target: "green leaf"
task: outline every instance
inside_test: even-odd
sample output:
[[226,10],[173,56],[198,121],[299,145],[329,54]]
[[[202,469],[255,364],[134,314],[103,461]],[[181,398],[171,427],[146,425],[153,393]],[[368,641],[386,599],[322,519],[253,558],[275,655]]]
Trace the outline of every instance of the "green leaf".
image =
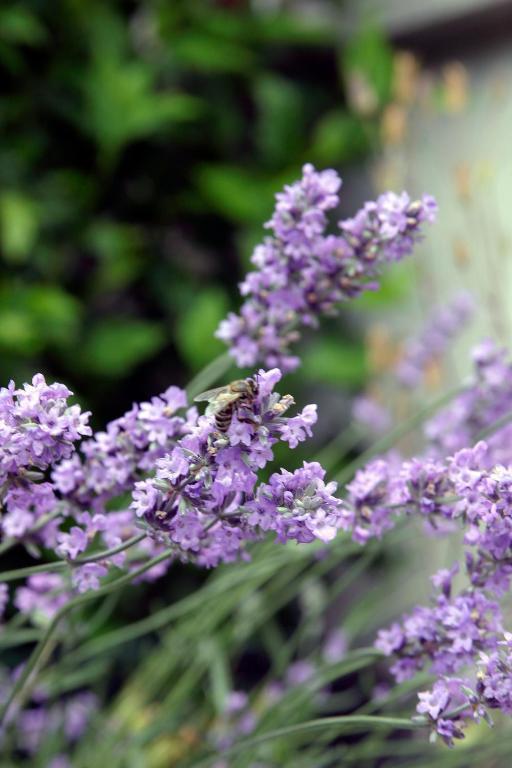
[[26,298],[26,307],[37,329],[38,334],[42,337],[46,345],[54,345],[58,347],[67,347],[74,342],[78,334],[81,315],[81,306],[75,298],[56,285],[36,285],[27,287]]
[[368,148],[368,142],[359,119],[342,109],[329,111],[320,118],[315,128],[311,150],[311,159],[319,164],[343,163],[363,154]]
[[98,267],[94,279],[94,283],[98,291],[106,292],[126,287],[137,277],[143,265],[141,256],[142,240],[140,232],[136,227],[104,219],[94,221],[86,235],[86,242],[98,259]]
[[237,166],[230,166],[221,164],[209,165],[204,164],[196,171],[196,181],[200,192],[214,211],[238,223],[260,223],[270,215],[274,185],[265,177]]
[[29,315],[24,309],[12,309],[8,307],[4,307],[0,305],[0,348],[9,351],[14,352],[19,355],[30,356],[40,349],[41,345],[41,341]]
[[341,339],[331,338],[319,338],[305,350],[303,357],[303,369],[310,380],[323,382],[335,385],[347,385],[353,387],[362,385],[367,375],[364,348],[360,345],[351,345]]
[[219,638],[213,636],[204,640],[200,647],[200,651],[204,656],[209,674],[211,693],[212,699],[217,715],[220,716],[225,714],[228,695],[232,689],[232,683],[230,677],[228,662]]
[[47,347],[60,347],[69,345],[74,341],[78,331],[80,316],[80,305],[76,299],[57,286],[40,284],[28,285],[6,283],[0,292],[0,345],[4,348],[23,355],[30,355]]
[[393,305],[410,297],[415,278],[415,265],[411,262],[404,262],[394,265],[392,270],[387,271],[380,276],[379,281],[380,286],[378,291],[369,291],[363,294],[355,300],[355,308],[358,310],[364,310],[381,309],[386,306]]
[[249,71],[254,63],[254,58],[250,50],[245,46],[218,36],[206,34],[200,31],[195,31],[175,37],[172,41],[172,53],[182,64],[202,72],[221,73],[219,72],[239,73]]
[[276,166],[281,166],[293,161],[301,152],[304,133],[304,113],[300,89],[290,80],[268,74],[264,74],[256,80],[254,92],[255,99],[258,110],[258,121],[256,127],[256,140],[260,151],[265,161]]
[[7,7],[0,10],[0,39],[3,41],[16,44],[35,45],[41,44],[47,37],[45,29],[40,23],[35,15],[25,8],[19,3],[17,6]]
[[216,356],[226,351],[225,345],[213,335],[221,320],[226,316],[228,309],[228,300],[223,290],[219,288],[208,288],[196,293],[194,297],[180,317],[176,329],[176,341],[181,353],[191,368],[195,370],[204,366]]
[[165,332],[159,324],[148,321],[128,318],[124,319],[105,319],[94,326],[86,340],[80,355],[76,354],[78,364],[93,375],[112,377],[119,377],[125,375],[142,362],[157,353],[165,344]]
[[28,196],[16,191],[6,191],[0,197],[0,241],[4,259],[12,263],[20,263],[26,261],[37,239],[39,228],[39,213],[37,205]]
[[86,128],[95,139],[108,160],[112,161],[126,144],[158,132],[170,124],[195,119],[200,112],[201,104],[198,99],[184,93],[170,92],[157,92],[154,87],[152,72],[148,66],[138,61],[107,58],[96,58],[82,83],[85,102],[81,118]]
[[376,25],[368,24],[361,27],[357,33],[349,40],[344,50],[340,63],[341,72],[343,77],[353,74],[363,77],[366,84],[372,88],[381,106],[389,100],[391,93],[393,66],[393,51],[380,29]]

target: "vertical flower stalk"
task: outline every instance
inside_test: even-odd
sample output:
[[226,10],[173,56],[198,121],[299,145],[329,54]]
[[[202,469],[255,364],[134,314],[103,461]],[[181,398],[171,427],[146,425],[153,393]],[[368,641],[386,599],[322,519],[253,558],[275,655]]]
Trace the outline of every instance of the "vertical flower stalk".
[[374,290],[379,286],[375,279],[385,264],[398,261],[411,253],[421,234],[423,223],[435,220],[436,202],[428,195],[413,202],[405,192],[399,195],[390,192],[380,196],[376,201],[366,203],[355,217],[339,222],[337,234],[327,234],[327,213],[338,205],[341,180],[334,170],[318,171],[308,163],[303,169],[302,178],[279,193],[274,214],[266,225],[272,234],[256,247],[252,259],[256,269],[248,274],[239,288],[245,300],[238,315],[232,313],[220,325],[216,335],[228,344],[230,353],[238,365],[251,367],[260,362],[271,367],[278,366],[284,373],[293,370],[299,365],[299,358],[292,354],[291,347],[300,337],[299,327],[315,326],[321,316],[336,314],[338,305],[366,290]]

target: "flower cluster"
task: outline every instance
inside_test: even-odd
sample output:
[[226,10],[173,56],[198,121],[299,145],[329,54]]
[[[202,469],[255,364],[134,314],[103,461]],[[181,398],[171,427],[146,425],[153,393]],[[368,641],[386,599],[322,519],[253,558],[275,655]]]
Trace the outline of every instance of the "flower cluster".
[[281,541],[293,540],[306,543],[312,541],[316,538],[326,542],[332,540],[344,523],[341,501],[333,495],[336,490],[336,483],[332,482],[326,484],[324,480],[325,472],[318,462],[304,462],[303,467],[293,472],[282,470],[272,475],[268,484],[260,484],[254,500],[246,505],[251,511],[247,522],[252,526],[256,526],[265,531],[274,530]]
[[178,413],[187,407],[186,392],[172,385],[162,394],[140,404],[136,404],[121,417],[109,423],[105,431],[96,432],[93,438],[80,444],[82,456],[75,453],[72,457],[56,466],[53,473],[53,478],[56,488],[79,507],[97,512],[104,512],[108,501],[126,491],[130,491],[141,472],[151,471],[157,459],[164,455],[175,443],[196,421],[197,414],[194,407],[182,415]]
[[[57,500],[52,485],[44,480],[44,472],[55,463],[71,456],[74,450],[74,444],[83,437],[92,434],[88,425],[89,413],[82,413],[79,405],[71,405],[67,402],[73,393],[62,384],[47,384],[42,374],[37,374],[30,383],[19,389],[12,380],[7,388],[0,388],[0,501],[5,507],[1,525],[4,536],[20,538],[57,507]],[[38,537],[45,545],[52,545],[55,540],[56,522],[41,526]]]
[[82,413],[78,405],[68,405],[68,399],[73,393],[65,386],[57,383],[48,385],[42,374],[36,374],[31,383],[18,390],[12,380],[6,388],[0,388],[0,485],[25,474],[24,470],[35,468],[42,470],[59,460],[70,456],[73,450],[73,444],[84,436],[92,434],[88,423],[89,413]]
[[323,483],[324,472],[318,464],[305,464],[303,469],[272,476],[268,485],[257,485],[258,473],[273,457],[273,446],[280,440],[293,448],[311,434],[311,427],[316,421],[316,406],[308,405],[296,416],[285,415],[294,400],[288,395],[282,397],[272,389],[282,376],[278,368],[257,373],[255,396],[236,407],[225,432],[220,432],[213,415],[200,416],[190,432],[179,440],[171,452],[156,462],[156,476],[136,483],[131,508],[147,527],[149,533],[167,546],[175,546],[177,554],[186,559],[192,558],[201,565],[210,566],[239,557],[246,542],[256,538],[260,531],[275,530],[281,540],[311,541],[315,538],[332,538],[335,532],[339,502],[331,496],[336,485]]
[[299,337],[298,327],[316,325],[319,315],[334,314],[338,303],[378,286],[375,279],[384,263],[400,260],[411,252],[425,221],[433,221],[437,206],[430,196],[413,202],[405,192],[400,195],[386,193],[373,202],[367,202],[354,218],[339,222],[339,234],[327,234],[327,212],[337,206],[341,180],[333,170],[318,172],[309,164],[304,166],[302,179],[286,188],[277,197],[276,209],[267,226],[272,232],[255,250],[251,260],[257,269],[249,273],[241,286],[241,292],[246,298],[239,315],[232,313],[220,325],[216,335],[228,344],[230,353],[240,367],[253,366],[259,361],[270,367],[278,366],[285,372],[297,368],[299,361],[289,348]]
[[[157,460],[171,451],[178,441],[196,425],[198,413],[195,408],[186,409],[187,399],[184,391],[172,385],[163,393],[147,402],[136,404],[124,415],[108,424],[106,430],[95,433],[93,438],[82,443],[81,454],[76,453],[56,466],[52,474],[53,485],[63,501],[62,510],[72,519],[72,525],[57,533],[57,551],[62,556],[74,560],[89,547],[93,541],[108,549],[121,545],[139,532],[132,512],[128,509],[113,512],[108,509],[109,501],[124,494],[130,494],[140,477],[154,470]],[[101,563],[87,564],[74,570],[73,581],[79,591],[98,587],[100,578],[107,573],[106,565],[122,566],[126,561],[126,554],[122,552]],[[162,549],[152,539],[146,539],[140,543],[138,549],[141,555],[148,557],[156,555]],[[166,567],[162,565],[145,573],[145,579],[157,578]],[[139,565],[141,561],[132,555],[132,567]]]
[[[460,524],[464,532],[465,556],[465,572],[469,585],[457,594],[452,595],[452,583],[459,565],[439,571],[432,579],[438,593],[431,606],[419,606],[388,629],[380,631],[376,645],[383,653],[397,657],[391,671],[398,682],[408,678],[427,666],[440,677],[431,691],[420,695],[419,713],[428,713],[435,731],[448,743],[463,736],[463,720],[488,717],[487,709],[498,708],[510,713],[506,676],[511,640],[502,641],[503,625],[502,611],[499,601],[508,594],[512,575],[512,472],[505,466],[486,467],[493,450],[481,441],[473,449],[463,449],[443,463],[428,459],[405,463],[398,476],[406,478],[406,509],[429,515],[432,524],[447,518]],[[390,478],[384,478],[380,498],[369,499],[381,515],[383,501],[391,492],[400,495],[399,480],[394,481],[390,489]],[[450,676],[466,667],[475,668],[480,665],[475,692],[471,693],[469,680],[462,681]],[[467,702],[467,712],[459,701],[457,718],[445,718],[443,713],[453,707],[457,689],[459,698]],[[416,479],[423,478],[414,484],[411,472],[413,466]],[[493,698],[493,687],[501,693]],[[504,644],[508,652],[499,651]],[[383,507],[390,513],[389,504]]]

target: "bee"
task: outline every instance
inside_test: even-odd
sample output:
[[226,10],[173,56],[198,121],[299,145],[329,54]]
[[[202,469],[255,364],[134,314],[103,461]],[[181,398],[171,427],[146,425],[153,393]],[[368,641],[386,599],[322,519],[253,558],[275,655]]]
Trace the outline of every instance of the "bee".
[[193,399],[197,402],[208,402],[208,406],[205,412],[208,415],[214,415],[216,426],[219,432],[225,434],[228,430],[232,420],[233,414],[241,407],[246,406],[250,406],[254,400],[258,392],[258,385],[256,379],[252,378],[246,378],[248,379],[236,380],[225,386],[208,390],[198,395]]

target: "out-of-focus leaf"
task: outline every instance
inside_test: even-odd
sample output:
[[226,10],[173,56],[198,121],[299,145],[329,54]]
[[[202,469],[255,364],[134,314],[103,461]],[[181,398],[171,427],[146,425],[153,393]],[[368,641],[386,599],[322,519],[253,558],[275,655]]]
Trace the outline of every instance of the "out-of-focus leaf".
[[245,46],[232,41],[197,31],[193,31],[172,40],[172,53],[181,64],[203,72],[245,72],[251,69],[254,59],[250,50]]
[[22,262],[26,260],[37,239],[39,224],[39,214],[37,206],[28,196],[16,191],[6,191],[0,197],[0,239],[2,251],[5,260],[12,262]]
[[141,252],[141,236],[136,227],[105,220],[97,220],[92,225],[86,236],[87,243],[94,252],[98,258],[98,268],[94,280],[96,290],[103,292],[123,288],[136,278],[142,266]]
[[36,285],[27,288],[26,297],[26,306],[35,325],[46,345],[51,345],[67,347],[74,341],[77,335],[80,321],[81,309],[79,302],[67,292],[55,285]]
[[149,321],[127,318],[125,319],[104,319],[93,327],[85,341],[80,354],[77,353],[77,364],[92,374],[116,378],[125,375],[140,363],[159,351],[165,345],[165,334],[163,328],[157,324]]
[[363,383],[367,374],[363,345],[349,345],[344,339],[329,338],[315,338],[315,342],[304,351],[302,368],[309,380],[326,382],[335,385],[346,385],[355,387]]
[[279,12],[272,13],[261,14],[254,25],[254,29],[257,30],[258,38],[272,43],[310,45],[324,45],[336,43],[338,36],[338,30],[326,20],[320,18],[310,14],[301,18],[298,14],[290,14]]
[[80,317],[80,306],[77,300],[58,286],[37,284],[29,285],[6,283],[0,292],[0,345],[7,349],[12,349],[19,353],[28,355],[48,347],[65,347],[74,341],[78,330]]
[[69,226],[82,224],[84,214],[93,201],[95,192],[94,183],[90,177],[73,169],[60,169],[48,173],[38,180],[35,193],[41,208],[42,227]]
[[304,119],[300,89],[290,81],[283,78],[265,74],[257,79],[255,86],[255,98],[258,110],[258,122],[256,128],[256,139],[262,156],[268,163],[281,166],[293,160],[300,155],[304,133]]
[[200,112],[201,102],[196,98],[183,93],[171,92],[159,92],[154,89],[152,71],[141,61],[126,61],[109,58],[102,59],[96,58],[82,84],[85,98],[84,111],[81,118],[86,128],[95,139],[107,158],[113,159],[127,143],[158,132],[168,124],[195,119]]
[[5,7],[0,10],[0,40],[14,44],[37,45],[45,41],[46,37],[46,31],[35,15],[27,8],[19,4],[15,5],[11,3],[11,7]]
[[356,299],[355,307],[358,311],[362,311],[374,309],[379,309],[407,299],[410,295],[411,287],[414,283],[414,265],[410,262],[403,262],[400,264],[395,264],[392,270],[388,270],[383,273],[379,279],[380,287],[378,291],[366,292]]
[[320,119],[315,128],[311,150],[311,159],[319,164],[326,164],[336,162],[343,163],[360,155],[368,149],[368,145],[366,137],[359,119],[340,108],[327,113]]
[[8,307],[3,307],[0,303],[0,349],[15,352],[16,354],[24,356],[33,354],[41,348],[42,344],[30,316],[25,310]]
[[196,174],[196,180],[200,191],[210,205],[212,209],[234,221],[243,223],[262,222],[271,210],[274,185],[266,178],[237,166],[230,166],[221,164],[215,165],[201,165]]
[[346,80],[352,77],[360,77],[360,88],[369,87],[376,96],[378,104],[382,106],[390,97],[391,91],[393,67],[393,54],[392,49],[380,29],[374,25],[368,24],[359,29],[357,33],[350,38],[343,52],[340,63],[342,77]]
[[198,369],[210,362],[216,355],[225,351],[225,346],[221,341],[214,338],[213,334],[222,319],[226,316],[228,309],[228,299],[221,289],[209,288],[195,294],[179,318],[176,330],[176,340],[181,353],[191,368]]

